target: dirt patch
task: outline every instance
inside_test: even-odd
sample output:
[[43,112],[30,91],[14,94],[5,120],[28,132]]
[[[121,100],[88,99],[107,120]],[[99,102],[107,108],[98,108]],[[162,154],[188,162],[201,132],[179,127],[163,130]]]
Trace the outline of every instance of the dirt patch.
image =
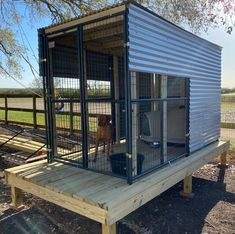
[[[182,182],[176,185],[170,189],[118,222],[118,233],[125,234],[177,233],[235,233],[235,152],[229,152],[229,168],[225,169],[220,169],[217,167],[216,160],[211,163],[206,165],[194,173],[193,184],[193,191],[195,195],[193,199],[183,199],[178,195],[182,187]],[[10,188],[5,184],[3,170],[11,165],[0,162],[0,233],[14,234],[33,233],[67,233],[71,234],[76,233],[101,233],[101,228],[100,224],[62,208],[25,193],[25,202],[26,206],[24,210],[18,211],[10,208]]]

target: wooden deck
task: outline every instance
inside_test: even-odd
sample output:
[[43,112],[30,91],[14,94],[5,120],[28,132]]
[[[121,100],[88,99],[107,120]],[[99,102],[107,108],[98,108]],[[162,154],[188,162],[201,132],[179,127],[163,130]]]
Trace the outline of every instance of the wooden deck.
[[[158,166],[161,162],[160,157],[161,151],[160,147],[158,148],[151,147],[150,145],[141,140],[137,140],[137,152],[143,155],[144,159],[142,167],[142,171],[146,171],[154,166]],[[98,151],[97,160],[96,162],[92,162],[95,157],[95,147],[91,148],[88,157],[89,158],[88,167],[92,169],[99,170],[106,172],[112,172],[110,163],[107,159],[106,153],[103,152],[103,146],[100,146]],[[167,160],[172,160],[184,154],[186,150],[184,145],[175,144],[175,145],[172,144],[167,147],[168,156]],[[113,152],[109,155],[120,153],[125,153],[126,149],[126,145],[124,140],[123,142],[119,143],[113,144]],[[68,159],[70,159],[74,161],[78,161],[82,162],[82,159],[81,152],[76,152],[78,153],[73,153],[69,155],[61,156],[61,158]]]
[[23,190],[39,197],[99,222],[102,224],[103,233],[115,233],[115,224],[116,222],[177,183],[211,160],[227,151],[229,146],[228,142],[219,141],[209,145],[205,148],[194,153],[188,157],[182,158],[167,166],[143,178],[131,185],[128,185],[125,180],[73,167],[57,162],[49,164],[44,160],[12,168],[5,170],[6,180],[8,184],[12,186],[12,197],[14,205],[18,205],[20,201],[20,191]]

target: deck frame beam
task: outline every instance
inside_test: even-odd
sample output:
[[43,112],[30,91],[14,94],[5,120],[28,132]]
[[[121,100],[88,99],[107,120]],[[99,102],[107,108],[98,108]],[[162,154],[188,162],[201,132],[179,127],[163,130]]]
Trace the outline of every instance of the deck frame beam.
[[13,189],[12,198],[14,207],[17,207],[21,200],[20,195],[20,190],[23,190],[34,195],[67,209],[75,212],[103,224],[107,224],[107,211],[104,209],[95,206],[84,201],[79,200],[66,195],[55,191],[45,187],[42,187],[36,184],[31,183],[18,177],[11,173],[5,172],[6,178],[7,183],[11,185]]
[[[20,190],[30,193],[43,199],[75,212],[103,224],[103,233],[108,233],[112,234],[116,232],[115,223],[171,187],[183,179],[187,182],[187,186],[186,190],[190,191],[191,178],[190,177],[193,172],[216,157],[226,152],[229,147],[229,142],[218,141],[194,153],[188,157],[182,158],[169,165],[137,181],[131,186],[126,184],[125,180],[120,179],[104,175],[97,174],[97,181],[94,172],[76,168],[77,172],[75,174],[75,168],[56,163],[47,164],[45,160],[20,166],[13,168],[5,169],[6,182],[13,187],[13,203],[18,204],[21,199]],[[58,173],[65,187],[57,187],[57,180],[52,186],[53,178],[56,180]],[[90,188],[86,180],[79,182],[79,178],[88,178],[92,176],[94,178],[89,180]],[[68,185],[72,177],[74,184]],[[64,176],[60,175],[63,170]],[[68,173],[74,176],[67,176]]]

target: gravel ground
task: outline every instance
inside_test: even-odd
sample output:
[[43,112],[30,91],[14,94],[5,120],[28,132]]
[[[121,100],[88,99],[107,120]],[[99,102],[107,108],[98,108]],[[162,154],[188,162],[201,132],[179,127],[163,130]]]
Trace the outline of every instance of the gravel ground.
[[[221,171],[217,166],[216,161],[206,165],[194,173],[193,182],[193,191],[195,195],[193,199],[183,199],[178,195],[182,187],[182,183],[178,184],[146,204],[120,221],[117,226],[118,233],[125,234],[177,233],[235,233],[235,152],[229,152],[230,164],[229,168]],[[10,188],[5,183],[3,169],[12,166],[0,161],[0,233],[12,234],[39,233],[67,233],[71,234],[76,233],[86,234],[101,233],[101,226],[97,223],[79,215],[28,194],[24,194],[25,210],[17,211],[10,207]]]

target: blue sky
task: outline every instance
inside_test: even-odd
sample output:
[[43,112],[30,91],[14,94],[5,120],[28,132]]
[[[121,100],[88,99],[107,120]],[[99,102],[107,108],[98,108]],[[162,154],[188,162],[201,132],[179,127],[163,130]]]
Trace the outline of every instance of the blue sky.
[[[232,88],[235,87],[235,30],[231,35],[227,34],[223,28],[218,28],[216,29],[211,29],[206,33],[202,33],[200,36],[219,45],[223,47],[222,54],[222,87]],[[38,47],[37,28],[46,26],[50,24],[50,19],[40,19],[31,25],[29,25],[24,21],[22,27],[33,50],[33,52],[29,49],[28,53],[30,60],[34,67],[38,70],[38,65],[36,61],[33,56],[33,54],[38,55]],[[24,69],[21,81],[25,86],[30,86],[33,80],[33,76],[27,64],[22,63],[23,69]],[[21,86],[16,82],[10,79],[3,78],[0,85],[0,88],[21,88]],[[22,42],[20,35],[16,39]],[[27,46],[27,43],[24,37],[25,42]]]

